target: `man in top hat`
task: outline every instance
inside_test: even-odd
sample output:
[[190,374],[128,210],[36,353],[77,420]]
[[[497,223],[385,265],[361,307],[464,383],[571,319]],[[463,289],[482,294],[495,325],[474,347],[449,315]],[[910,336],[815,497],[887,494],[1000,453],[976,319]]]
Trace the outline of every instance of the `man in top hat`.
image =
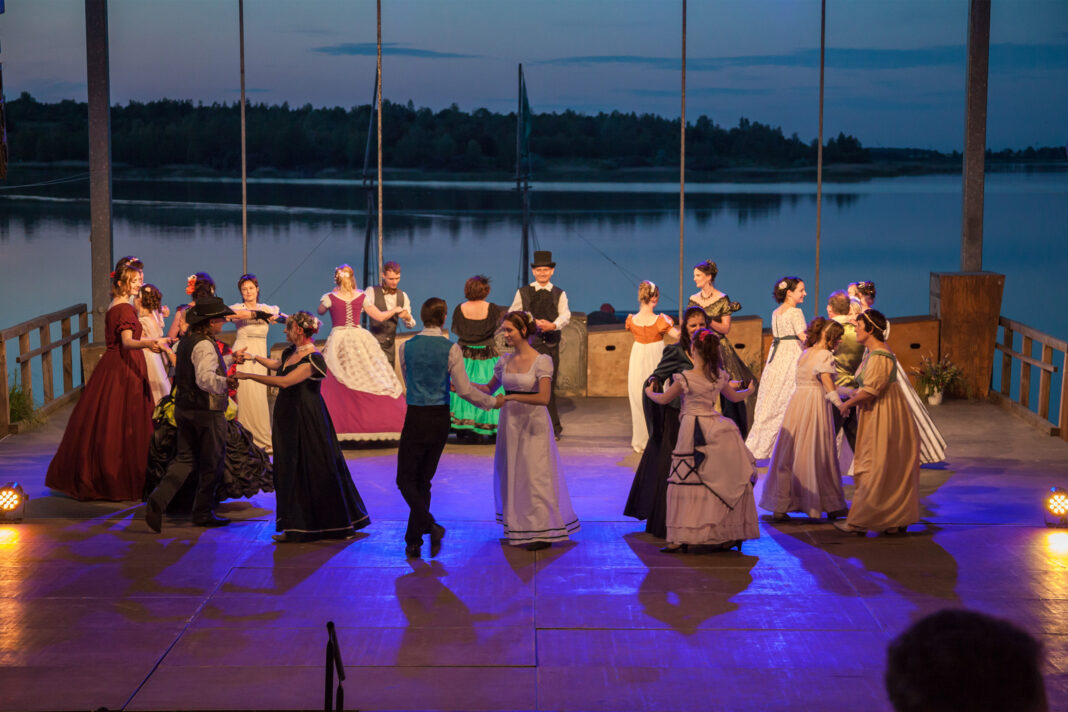
[[410,300],[404,291],[398,289],[401,273],[401,267],[396,261],[384,262],[380,278],[380,284],[369,287],[365,290],[366,300],[384,313],[398,306],[404,310],[382,321],[377,321],[368,313],[369,329],[383,350],[391,366],[395,365],[395,336],[399,320],[403,320],[407,328],[414,328],[416,323],[411,313]]
[[236,387],[236,379],[226,377],[228,366],[217,345],[216,338],[225,323],[226,317],[235,313],[219,298],[213,296],[200,299],[186,313],[186,321],[190,328],[176,348],[175,387],[174,400],[177,431],[177,453],[163,478],[147,500],[145,518],[147,524],[157,533],[161,532],[163,512],[189,476],[195,472],[198,479],[192,514],[193,525],[212,527],[228,524],[230,520],[215,515],[216,491],[224,470],[227,429],[225,417],[229,388]]
[[552,421],[555,437],[559,439],[562,429],[557,410],[555,391],[559,370],[559,347],[562,329],[569,323],[571,315],[566,293],[550,282],[555,269],[551,251],[535,251],[531,267],[535,281],[517,290],[510,311],[526,311],[532,313],[539,331],[533,336],[531,344],[538,352],[550,355],[553,365],[553,381],[548,408]]

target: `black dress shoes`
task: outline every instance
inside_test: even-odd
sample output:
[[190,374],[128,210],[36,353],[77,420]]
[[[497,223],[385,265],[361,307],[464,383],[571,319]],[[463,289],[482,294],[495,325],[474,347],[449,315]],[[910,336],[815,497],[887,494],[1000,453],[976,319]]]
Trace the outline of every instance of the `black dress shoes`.
[[431,526],[430,537],[431,544],[440,544],[446,533],[446,528],[436,523]]
[[405,547],[405,554],[407,558],[421,558],[421,546],[416,546],[410,545]]
[[229,518],[219,517],[212,512],[208,518],[200,519],[194,519],[192,523],[194,526],[205,527],[219,527],[228,525],[231,521]]
[[162,512],[158,504],[150,497],[146,502],[145,522],[156,534],[161,533],[162,527]]

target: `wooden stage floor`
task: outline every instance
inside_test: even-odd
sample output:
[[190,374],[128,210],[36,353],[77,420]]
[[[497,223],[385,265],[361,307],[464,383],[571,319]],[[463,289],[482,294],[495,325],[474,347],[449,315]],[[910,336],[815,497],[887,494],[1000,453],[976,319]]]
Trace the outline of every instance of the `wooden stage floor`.
[[1068,710],[1068,532],[1042,526],[1041,494],[1053,484],[1068,486],[1068,443],[1041,435],[992,405],[952,401],[932,412],[950,444],[947,468],[922,470],[923,521],[902,538],[844,536],[825,523],[762,524],[761,539],[746,543],[743,553],[667,556],[639,523],[621,516],[637,456],[629,451],[629,415],[624,398],[563,400],[565,436],[560,444],[570,490],[583,527],[571,543],[535,553],[503,545],[493,517],[492,446],[448,445],[434,487],[434,511],[449,531],[438,557],[407,561],[402,536],[406,508],[394,485],[396,448],[348,450],[350,467],[374,522],[351,542],[273,545],[274,495],[227,503],[223,512],[237,520],[230,527],[205,531],[178,519],[166,520],[162,537],[148,531],[139,505],[76,502],[48,492],[42,480],[69,410],[34,432],[0,440],[0,483],[18,479],[32,495],[27,520],[0,528],[0,709],[313,709],[322,706],[325,621],[336,621],[347,673],[346,704],[362,710],[889,710],[882,683],[886,643],[917,617],[945,607],[967,607],[1014,620],[1045,642],[1051,710]]

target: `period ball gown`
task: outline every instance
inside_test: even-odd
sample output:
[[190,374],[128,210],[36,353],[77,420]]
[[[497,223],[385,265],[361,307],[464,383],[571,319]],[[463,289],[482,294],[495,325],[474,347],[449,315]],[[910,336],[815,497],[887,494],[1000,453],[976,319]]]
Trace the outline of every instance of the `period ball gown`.
[[141,339],[142,327],[135,308],[126,302],[109,308],[105,320],[106,350],[85,388],[71,415],[59,447],[48,468],[45,485],[79,500],[105,500],[118,501],[141,500],[144,483],[149,445],[153,432],[152,415],[153,403],[144,356],[137,350],[122,348],[121,332],[130,330],[134,339]]

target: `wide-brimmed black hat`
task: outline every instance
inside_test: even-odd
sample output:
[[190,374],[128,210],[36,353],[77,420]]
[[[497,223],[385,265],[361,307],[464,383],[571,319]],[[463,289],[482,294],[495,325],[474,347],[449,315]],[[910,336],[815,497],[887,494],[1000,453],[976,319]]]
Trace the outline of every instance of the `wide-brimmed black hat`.
[[552,259],[552,251],[535,251],[533,261],[531,265],[532,268],[545,267],[555,268],[556,264]]
[[221,298],[212,296],[200,299],[187,311],[185,316],[186,322],[189,326],[195,326],[205,321],[217,318],[223,318],[236,313],[227,306]]

